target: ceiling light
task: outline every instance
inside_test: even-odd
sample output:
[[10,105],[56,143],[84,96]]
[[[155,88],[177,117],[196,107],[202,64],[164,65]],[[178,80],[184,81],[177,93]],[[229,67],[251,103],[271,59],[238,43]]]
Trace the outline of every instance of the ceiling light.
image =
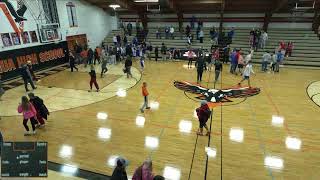
[[181,120],[179,124],[179,131],[185,133],[190,133],[192,129],[192,123],[191,121]]
[[108,6],[112,8],[115,10],[116,8],[120,8],[120,5],[116,4],[112,4]]
[[177,168],[169,166],[166,166],[163,173],[163,177],[166,179],[171,180],[179,180],[181,175],[181,170]]
[[60,155],[60,157],[65,158],[70,158],[73,154],[73,148],[71,146],[67,145],[63,145],[60,149],[59,153]]
[[300,139],[288,136],[286,139],[285,144],[286,142],[286,147],[289,149],[296,150],[300,150],[301,146],[302,143]]
[[229,135],[229,136],[232,141],[239,142],[243,142],[244,136],[244,132],[242,128],[231,128]]
[[215,148],[209,147],[205,147],[205,151],[207,154],[207,156],[212,158],[216,157],[216,153],[217,153]]
[[108,117],[107,113],[103,112],[98,112],[97,114],[97,118],[100,120],[106,120]]
[[272,125],[276,127],[282,127],[284,122],[284,118],[280,116],[273,115],[272,118]]
[[283,164],[283,159],[282,159],[279,157],[271,156],[267,156],[266,158],[265,156],[264,165],[270,168],[278,170],[282,169],[284,165]]
[[111,134],[111,129],[107,128],[99,128],[98,133],[98,137],[103,140],[107,140],[110,139],[112,132]]
[[151,149],[154,149],[158,147],[159,145],[159,139],[156,137],[146,136],[145,139],[145,146]]
[[142,116],[137,116],[136,119],[136,125],[139,127],[144,127],[145,122],[145,118]]

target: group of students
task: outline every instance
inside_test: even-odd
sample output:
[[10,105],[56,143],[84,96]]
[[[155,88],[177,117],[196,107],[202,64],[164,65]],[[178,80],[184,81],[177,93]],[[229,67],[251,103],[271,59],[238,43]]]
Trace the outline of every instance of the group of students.
[[[36,128],[42,128],[46,125],[45,124],[44,118],[46,120],[48,119],[48,115],[50,114],[43,100],[37,96],[36,96],[32,93],[28,93],[29,99],[25,96],[22,96],[21,101],[21,102],[18,106],[18,113],[22,113],[23,115],[23,124],[26,130],[25,135],[32,135],[36,134]],[[29,120],[31,121],[32,131],[30,131],[29,127],[27,124]]]
[[249,46],[256,51],[259,49],[257,48],[264,49],[267,43],[268,37],[268,35],[266,31],[261,31],[259,28],[257,29],[254,28],[250,31],[249,36],[250,34],[249,39]]
[[[165,38],[166,39],[170,39],[168,38],[174,39],[175,35],[174,37],[175,30],[173,26],[166,26],[164,30]],[[161,39],[162,37],[161,29],[159,26],[156,31],[156,39]]]

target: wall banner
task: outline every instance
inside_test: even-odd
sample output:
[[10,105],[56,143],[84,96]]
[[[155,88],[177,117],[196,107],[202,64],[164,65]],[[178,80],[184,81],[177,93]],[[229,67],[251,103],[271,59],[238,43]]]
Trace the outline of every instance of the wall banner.
[[22,65],[27,63],[27,61],[31,61],[34,71],[50,68],[68,62],[68,52],[69,54],[68,46],[66,41],[61,41],[63,42],[49,44],[18,49],[0,52],[0,73],[2,76],[2,80],[6,80],[14,78],[20,76],[20,69]]

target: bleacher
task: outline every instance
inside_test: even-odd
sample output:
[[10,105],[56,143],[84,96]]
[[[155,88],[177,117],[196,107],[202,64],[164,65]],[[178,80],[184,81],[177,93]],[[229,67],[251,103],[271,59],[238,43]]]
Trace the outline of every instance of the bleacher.
[[[316,34],[312,31],[308,29],[269,29],[268,32],[269,39],[266,46],[265,50],[259,49],[254,54],[252,59],[253,63],[260,63],[262,55],[266,49],[273,53],[278,45],[279,41],[283,40],[286,42],[290,41],[290,40],[294,42],[294,47],[292,57],[286,57],[284,63],[285,65],[304,66],[316,67],[320,67],[320,45],[319,40]],[[160,48],[162,43],[166,43],[165,44],[169,50],[169,48],[187,49],[187,41],[185,38],[185,33],[181,36],[179,32],[175,32],[175,39],[165,39],[164,28],[161,33],[162,39],[156,39],[156,28],[150,28],[149,31],[147,40],[152,43],[153,47],[157,46]],[[231,48],[241,48],[245,55],[249,50],[249,33],[252,28],[235,28],[235,35],[231,44]],[[191,47],[196,49],[202,47],[205,49],[210,49],[212,44],[210,40],[210,36],[209,34],[210,28],[204,28],[204,43],[199,43],[199,40],[196,40],[196,30],[191,31],[195,38]],[[120,33],[120,30],[114,30],[105,38],[104,42],[112,45],[112,39],[113,35]],[[129,37],[127,36],[129,42],[131,42],[133,36]],[[227,28],[226,33],[229,32]],[[131,35],[135,35],[135,32],[134,33]],[[179,28],[175,28],[176,30]]]

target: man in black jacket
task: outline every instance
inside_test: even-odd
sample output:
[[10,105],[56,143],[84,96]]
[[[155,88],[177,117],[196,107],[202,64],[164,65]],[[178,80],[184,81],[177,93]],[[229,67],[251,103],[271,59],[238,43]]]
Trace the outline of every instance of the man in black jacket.
[[196,62],[195,65],[197,68],[197,83],[200,83],[202,80],[202,76],[205,65],[205,62],[203,57],[201,55]]
[[159,50],[157,45],[155,48],[155,61],[157,61],[159,56]]
[[125,62],[125,73],[127,74],[127,78],[132,77],[133,77],[131,73],[132,61],[130,56],[128,56]]
[[30,83],[30,84],[32,88],[32,89],[36,89],[36,88],[32,79],[32,77],[27,67],[28,66],[24,64],[20,70],[20,73],[24,82],[26,92],[30,91],[29,90],[28,87],[28,83]]
[[92,64],[93,59],[94,55],[94,53],[92,49],[90,48],[89,47],[88,54],[88,63],[89,65]]
[[78,69],[75,65],[75,58],[71,52],[69,54],[69,62],[71,70],[71,72],[73,72],[73,68],[75,68],[78,72]]

